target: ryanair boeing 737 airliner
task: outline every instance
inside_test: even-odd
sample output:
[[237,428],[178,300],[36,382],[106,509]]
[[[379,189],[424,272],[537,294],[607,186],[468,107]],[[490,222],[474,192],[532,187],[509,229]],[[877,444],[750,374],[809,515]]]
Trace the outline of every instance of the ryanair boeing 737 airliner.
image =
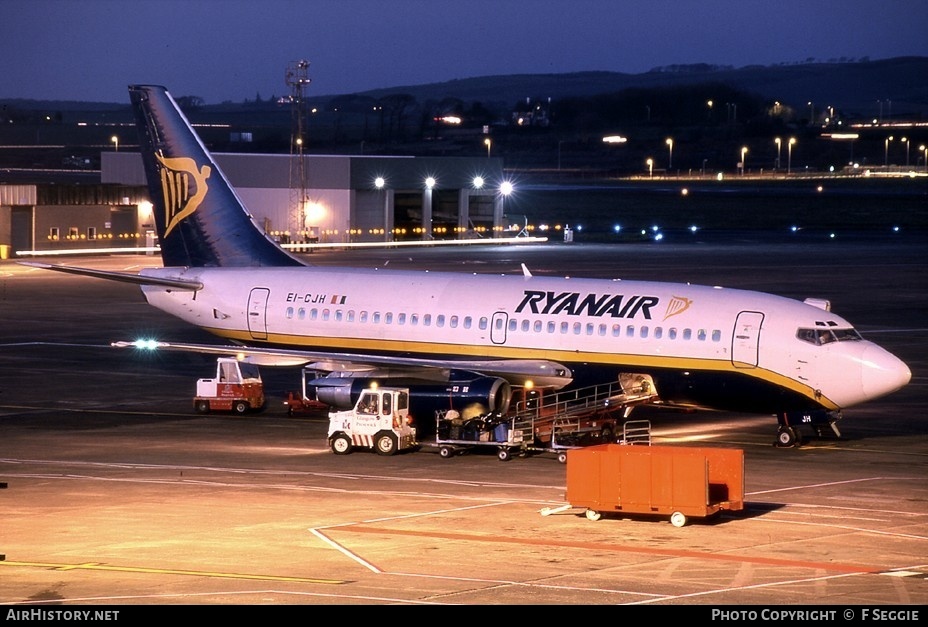
[[[831,312],[827,301],[799,301],[759,292],[694,285],[641,281],[537,277],[528,272],[507,276],[349,268],[313,267],[282,249],[259,228],[165,87],[131,86],[130,91],[160,242],[163,267],[146,269],[136,275],[36,263],[29,265],[139,284],[148,303],[230,342],[226,345],[150,344],[161,348],[231,355],[262,365],[310,365],[320,373],[319,389],[338,390],[385,376],[420,381],[462,404],[478,402],[488,411],[506,412],[515,390],[531,386],[553,390],[632,381],[654,403],[676,407],[716,409],[778,415],[782,444],[796,437],[789,416],[813,413],[825,415],[832,424],[842,409],[892,393],[910,382],[910,369],[896,357],[860,335],[849,322]],[[148,346],[141,342],[119,342],[118,346]]]

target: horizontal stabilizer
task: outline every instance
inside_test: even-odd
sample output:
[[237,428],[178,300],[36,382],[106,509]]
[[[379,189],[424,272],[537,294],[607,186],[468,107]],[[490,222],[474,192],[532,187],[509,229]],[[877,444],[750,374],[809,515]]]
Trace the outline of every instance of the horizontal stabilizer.
[[67,273],[141,285],[150,285],[166,287],[181,290],[197,291],[203,289],[202,282],[182,279],[177,279],[153,277],[130,273],[69,266],[48,264],[40,262],[28,261],[20,261],[21,265]]

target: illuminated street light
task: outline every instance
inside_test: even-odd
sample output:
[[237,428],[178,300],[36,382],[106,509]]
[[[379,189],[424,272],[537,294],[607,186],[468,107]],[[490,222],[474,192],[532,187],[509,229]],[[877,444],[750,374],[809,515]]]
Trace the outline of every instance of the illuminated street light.
[[514,190],[513,184],[509,181],[503,181],[500,186],[500,192],[503,196],[507,196],[511,194]]
[[748,147],[741,147],[741,159],[740,163],[741,169],[741,174],[744,175],[746,167],[745,160],[745,156],[748,151]]
[[889,142],[893,141],[893,136],[888,136],[884,143],[884,166],[888,166],[888,150]]
[[788,163],[787,174],[791,173],[791,157],[792,149],[793,145],[797,143],[797,140],[794,138],[790,138],[788,144]]
[[111,137],[111,141],[114,143],[115,147],[115,152],[118,152],[119,139],[118,136],[114,135]]
[[475,189],[481,189],[484,185],[485,182],[482,176],[476,176],[473,180],[473,185]]
[[782,142],[780,137],[776,137],[774,141],[777,147],[776,169],[779,170],[781,162],[781,144]]
[[425,182],[426,189],[430,190],[434,188],[436,184],[436,180],[434,177],[430,176],[425,179],[424,184]]
[[673,139],[671,138],[666,139],[666,143],[668,147],[669,153],[668,167],[668,171],[672,169],[672,161],[673,143]]
[[488,158],[490,158],[491,154],[491,146],[492,142],[489,138],[485,138],[487,139],[484,139],[484,144],[486,145]]
[[907,137],[903,137],[899,140],[902,142],[905,142],[906,146],[906,161],[905,165],[908,167],[909,163],[909,141],[910,141]]
[[649,171],[649,178],[653,177],[653,159],[649,158],[646,161]]
[[926,173],[928,173],[928,146],[924,145],[920,145],[919,150],[923,152],[924,156],[925,165]]

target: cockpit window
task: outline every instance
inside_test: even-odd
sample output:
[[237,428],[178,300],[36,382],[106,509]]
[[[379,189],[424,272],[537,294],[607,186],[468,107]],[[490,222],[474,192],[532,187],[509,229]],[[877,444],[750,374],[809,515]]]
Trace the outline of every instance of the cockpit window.
[[836,329],[808,328],[801,328],[797,330],[797,338],[806,342],[817,345],[823,345],[838,341],[854,341],[863,339],[854,328]]

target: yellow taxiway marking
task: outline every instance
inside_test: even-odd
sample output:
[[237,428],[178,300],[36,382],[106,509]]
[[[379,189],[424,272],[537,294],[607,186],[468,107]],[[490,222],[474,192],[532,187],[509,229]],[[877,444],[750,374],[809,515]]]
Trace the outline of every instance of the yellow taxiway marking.
[[334,585],[349,583],[344,580],[324,579],[247,574],[241,573],[230,573],[207,571],[200,571],[118,566],[96,563],[67,564],[55,563],[4,561],[0,561],[0,566],[13,566],[39,568],[46,568],[58,570],[86,570],[152,574],[192,576],[229,579],[253,580]]

